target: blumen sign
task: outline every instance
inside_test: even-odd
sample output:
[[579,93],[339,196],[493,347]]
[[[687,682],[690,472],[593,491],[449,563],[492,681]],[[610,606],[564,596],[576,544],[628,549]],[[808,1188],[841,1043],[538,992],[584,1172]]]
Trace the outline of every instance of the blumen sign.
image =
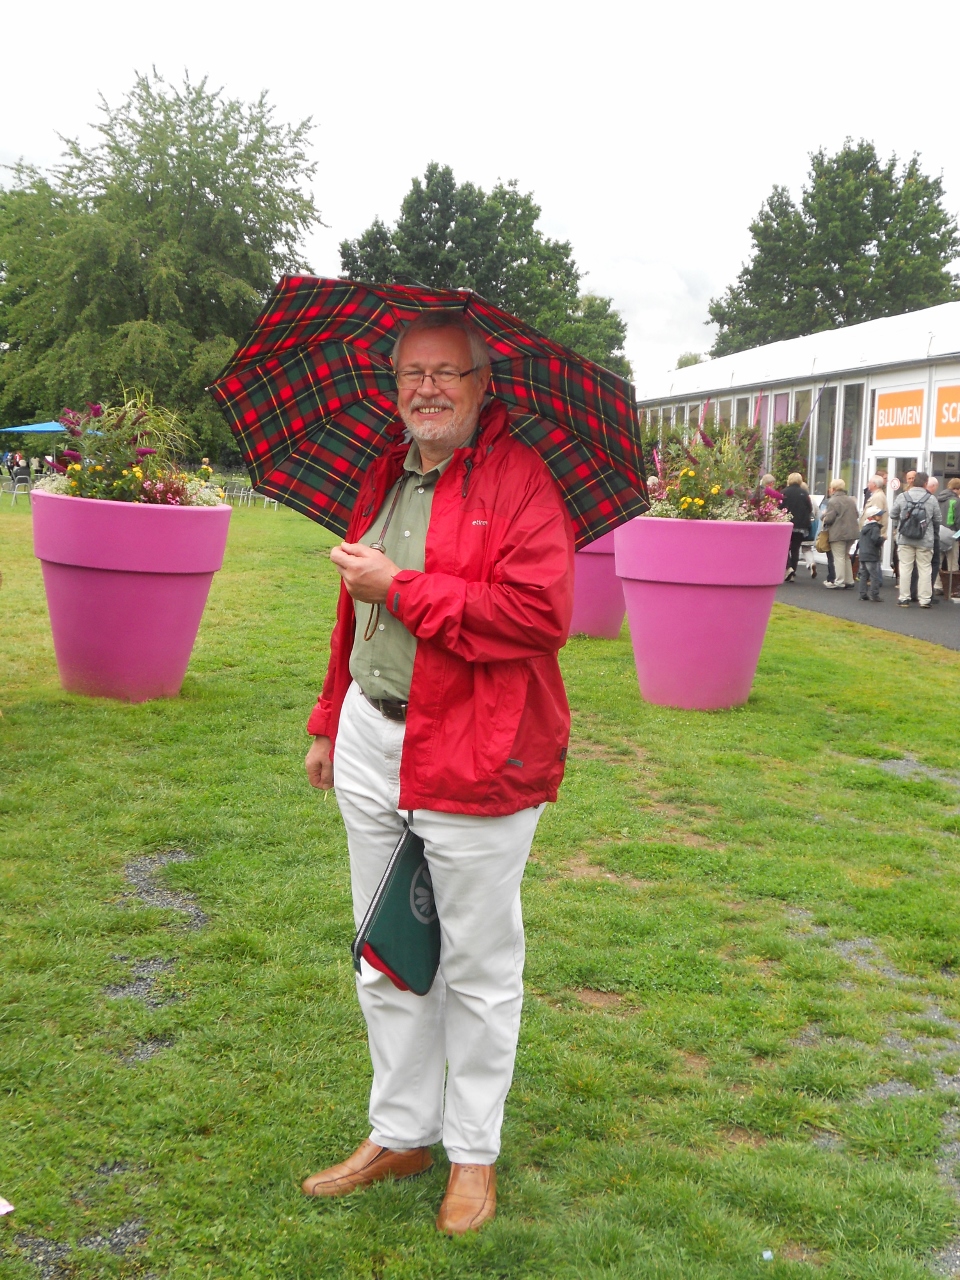
[[877,411],[875,433],[875,440],[912,438],[921,436],[922,430],[924,399],[924,391],[918,388],[914,390],[879,393],[877,397]]

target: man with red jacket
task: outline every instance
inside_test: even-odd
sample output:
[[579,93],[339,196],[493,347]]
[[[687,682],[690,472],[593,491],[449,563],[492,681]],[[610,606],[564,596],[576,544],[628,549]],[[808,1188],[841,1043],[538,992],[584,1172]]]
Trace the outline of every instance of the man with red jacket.
[[573,532],[561,495],[540,456],[510,433],[505,405],[487,395],[491,360],[481,333],[458,311],[423,312],[404,330],[394,351],[399,410],[408,437],[387,447],[364,476],[345,542],[330,553],[343,579],[326,681],[307,728],[315,737],[305,762],[313,786],[335,789],[348,837],[355,918],[359,925],[402,830],[404,813],[424,843],[442,933],[440,972],[426,997],[403,991],[364,960],[356,984],[367,1026],[374,1075],[370,1103],[371,1135],[346,1161],[304,1180],[305,1194],[338,1196],[386,1177],[408,1177],[430,1167],[429,1147],[442,1139],[452,1170],[436,1226],[451,1235],[477,1229],[495,1214],[495,1171],[505,1099],[511,1082],[520,1022],[524,944],[519,898],[523,872],[542,807],[556,798],[567,750],[569,713],[557,656],[566,639],[572,610]]

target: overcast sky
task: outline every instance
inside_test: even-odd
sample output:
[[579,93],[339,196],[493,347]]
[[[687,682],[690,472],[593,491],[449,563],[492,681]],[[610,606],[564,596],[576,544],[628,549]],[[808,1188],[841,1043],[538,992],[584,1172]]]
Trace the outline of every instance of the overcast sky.
[[543,230],[571,242],[587,288],[612,297],[630,325],[627,349],[641,394],[645,379],[675,365],[679,352],[708,349],[714,332],[705,325],[707,302],[733,280],[749,250],[748,224],[776,182],[798,193],[813,149],[838,150],[847,135],[874,140],[882,156],[920,152],[926,172],[944,175],[948,208],[960,211],[960,116],[956,51],[960,29],[957,0],[896,6],[821,0],[789,6],[750,2],[658,4],[513,0],[457,5],[411,0],[407,3],[263,3],[168,0],[160,5],[55,1],[5,6],[0,84],[0,163],[21,157],[43,166],[59,158],[58,132],[88,139],[100,92],[118,104],[135,74],[154,65],[167,78],[189,73],[246,100],[266,88],[281,120],[313,116],[317,203],[328,226],[311,237],[306,256],[318,274],[339,274],[338,241],[359,234],[377,214],[392,222],[412,178],[432,160],[452,165],[457,178],[485,186],[513,177],[541,203]]

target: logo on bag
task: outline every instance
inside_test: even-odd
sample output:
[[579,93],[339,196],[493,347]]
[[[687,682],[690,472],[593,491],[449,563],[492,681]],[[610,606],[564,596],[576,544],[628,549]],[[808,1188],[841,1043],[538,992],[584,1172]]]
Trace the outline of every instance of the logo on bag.
[[437,917],[432,881],[429,868],[425,859],[418,868],[411,881],[410,896],[410,905],[412,913],[419,922],[426,925],[433,922]]

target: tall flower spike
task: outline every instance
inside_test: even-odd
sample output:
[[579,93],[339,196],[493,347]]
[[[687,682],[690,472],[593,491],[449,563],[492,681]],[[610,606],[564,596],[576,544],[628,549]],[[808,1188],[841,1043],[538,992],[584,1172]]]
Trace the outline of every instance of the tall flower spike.
[[715,446],[715,442],[704,432],[702,428],[698,428],[698,432],[702,441],[706,447],[713,449]]

